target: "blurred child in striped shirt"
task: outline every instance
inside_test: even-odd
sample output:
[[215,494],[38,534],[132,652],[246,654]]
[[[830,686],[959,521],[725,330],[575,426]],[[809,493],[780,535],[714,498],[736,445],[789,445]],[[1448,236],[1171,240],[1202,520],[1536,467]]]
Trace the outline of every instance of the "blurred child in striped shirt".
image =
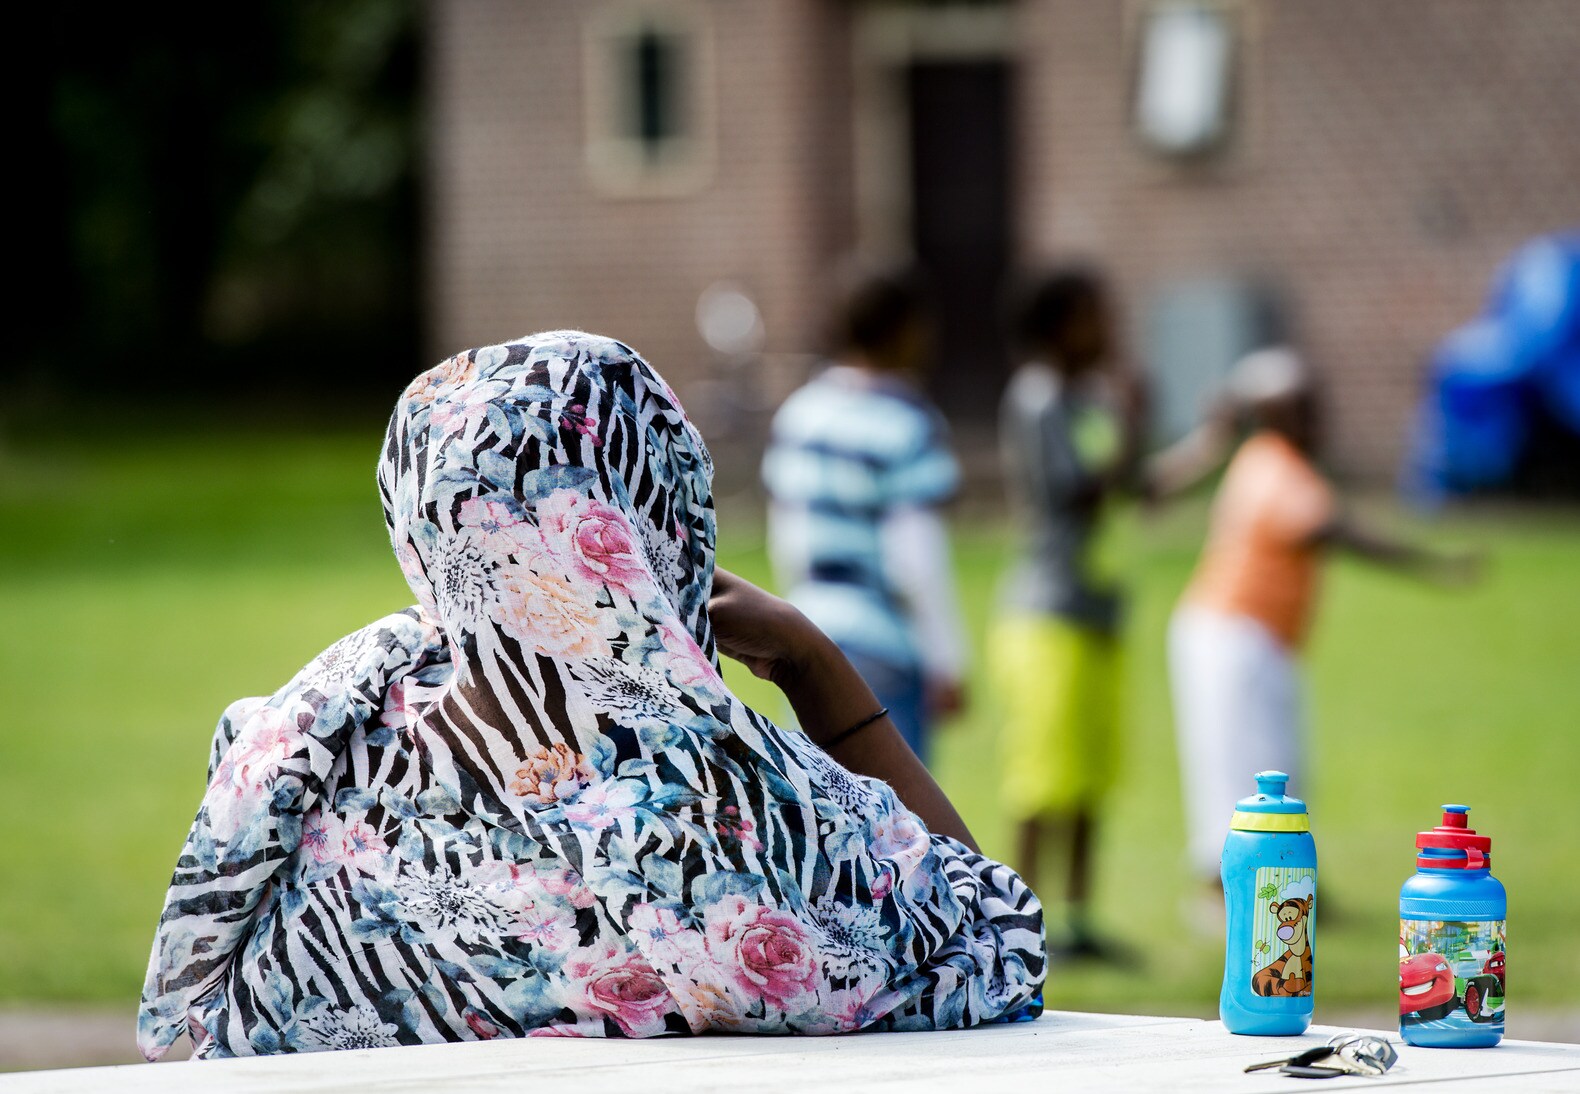
[[849,277],[835,314],[836,358],[785,402],[775,416],[762,471],[769,498],[769,549],[781,591],[841,647],[872,688],[913,750],[925,760],[931,723],[961,708],[964,647],[943,508],[956,491],[960,475],[944,418],[920,387],[933,353],[933,319],[922,283],[910,271],[877,271]]

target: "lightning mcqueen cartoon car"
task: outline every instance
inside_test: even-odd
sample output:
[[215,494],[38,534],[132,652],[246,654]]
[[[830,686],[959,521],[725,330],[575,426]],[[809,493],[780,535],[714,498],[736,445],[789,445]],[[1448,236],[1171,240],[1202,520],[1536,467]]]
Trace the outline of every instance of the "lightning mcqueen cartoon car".
[[[1400,961],[1400,1020],[1407,1022],[1423,1022],[1440,1020],[1461,1007],[1472,1022],[1494,1022],[1501,1016],[1501,1003],[1504,992],[1504,956],[1501,951],[1490,956],[1481,973],[1459,981],[1443,956],[1430,952],[1415,955]],[[1487,1006],[1489,997],[1495,997],[1499,1005],[1491,1008]]]

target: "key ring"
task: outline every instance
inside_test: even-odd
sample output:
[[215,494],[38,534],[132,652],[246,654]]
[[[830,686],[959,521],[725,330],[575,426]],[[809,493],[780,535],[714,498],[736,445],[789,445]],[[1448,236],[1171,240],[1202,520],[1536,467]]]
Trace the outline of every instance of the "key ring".
[[1244,1068],[1247,1073],[1277,1068],[1281,1074],[1302,1078],[1332,1078],[1346,1075],[1379,1076],[1387,1072],[1397,1060],[1397,1052],[1385,1036],[1360,1033],[1342,1033],[1332,1037],[1326,1044],[1311,1047],[1291,1057],[1254,1064]]
[[1368,1075],[1379,1076],[1387,1072],[1397,1060],[1397,1053],[1392,1044],[1384,1037],[1371,1034],[1339,1034],[1330,1039],[1328,1043],[1334,1054],[1357,1073]]

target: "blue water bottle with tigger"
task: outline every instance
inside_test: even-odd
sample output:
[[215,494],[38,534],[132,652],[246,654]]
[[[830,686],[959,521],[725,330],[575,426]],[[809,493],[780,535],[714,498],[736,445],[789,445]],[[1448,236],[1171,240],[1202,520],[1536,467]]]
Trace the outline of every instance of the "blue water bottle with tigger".
[[1314,936],[1317,859],[1305,802],[1286,794],[1288,775],[1275,770],[1256,774],[1257,793],[1236,803],[1220,865],[1226,905],[1226,948],[1223,985],[1220,996],[1220,1018],[1231,1033],[1255,1035],[1296,1035],[1304,1032],[1311,1023],[1314,1001]]
[[1493,1047],[1503,1038],[1506,952],[1506,891],[1491,873],[1491,840],[1469,826],[1467,805],[1444,805],[1441,825],[1417,834],[1417,872],[1402,886],[1400,900],[1400,960],[1399,993],[1401,1035],[1409,1044],[1430,1047]]

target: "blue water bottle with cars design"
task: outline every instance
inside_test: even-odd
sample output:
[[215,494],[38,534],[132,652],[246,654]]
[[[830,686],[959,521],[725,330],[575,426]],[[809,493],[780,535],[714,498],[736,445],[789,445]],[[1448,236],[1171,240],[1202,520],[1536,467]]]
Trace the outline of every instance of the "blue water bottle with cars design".
[[1231,1033],[1256,1035],[1297,1035],[1311,1024],[1314,1002],[1314,926],[1317,859],[1305,802],[1286,795],[1288,774],[1266,770],[1255,775],[1258,793],[1237,802],[1220,863],[1226,906],[1226,945],[1224,978],[1220,999],[1220,1018]]
[[1469,827],[1467,805],[1444,805],[1441,825],[1417,834],[1417,871],[1400,889],[1400,1034],[1409,1044],[1432,1047],[1492,1047],[1499,1043],[1504,1033],[1506,891],[1490,871],[1490,839]]

